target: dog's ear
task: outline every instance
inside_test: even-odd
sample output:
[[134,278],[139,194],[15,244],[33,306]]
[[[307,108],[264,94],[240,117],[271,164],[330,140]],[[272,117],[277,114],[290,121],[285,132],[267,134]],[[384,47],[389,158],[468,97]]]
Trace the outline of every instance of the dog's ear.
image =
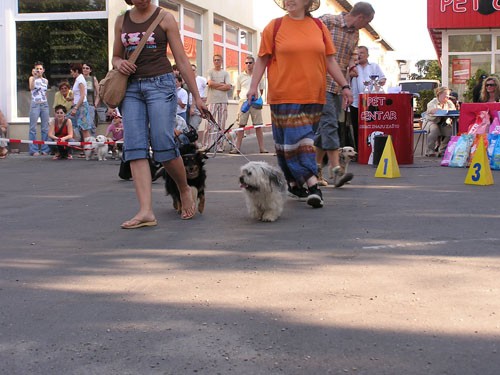
[[269,179],[271,186],[276,186],[281,187],[282,183],[281,172],[278,171],[274,169],[266,169],[266,173]]

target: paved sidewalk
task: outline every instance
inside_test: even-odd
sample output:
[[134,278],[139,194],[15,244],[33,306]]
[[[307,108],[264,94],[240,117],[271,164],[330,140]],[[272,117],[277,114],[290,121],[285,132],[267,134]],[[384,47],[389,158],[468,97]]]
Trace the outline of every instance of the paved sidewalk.
[[[241,155],[220,154],[207,161],[207,205],[205,213],[190,221],[180,221],[159,180],[152,186],[158,227],[124,231],[118,225],[135,214],[137,204],[132,183],[117,178],[119,161],[51,160],[47,157],[35,158],[20,154],[0,161],[0,237],[0,373],[5,374],[313,374],[420,375],[424,374],[489,375],[500,374],[500,204],[500,172],[492,172],[497,183],[491,186],[464,185],[467,170],[439,167],[439,159],[417,158],[414,165],[400,167],[402,178],[392,179],[374,178],[375,167],[351,163],[352,183],[339,189],[324,188],[325,208],[314,210],[302,202],[288,200],[282,218],[274,223],[259,223],[248,217],[238,181],[239,169],[246,161]],[[276,162],[273,154],[251,154],[258,150],[253,137],[246,137],[242,148],[249,159]],[[266,148],[273,149],[270,136],[266,133]]]

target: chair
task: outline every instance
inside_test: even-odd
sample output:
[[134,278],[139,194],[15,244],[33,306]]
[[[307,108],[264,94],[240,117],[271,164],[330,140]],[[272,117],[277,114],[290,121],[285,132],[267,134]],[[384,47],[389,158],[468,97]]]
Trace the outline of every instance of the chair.
[[418,147],[419,143],[421,143],[421,156],[425,155],[424,154],[424,148],[427,142],[426,142],[428,131],[424,129],[423,128],[423,123],[425,119],[426,115],[426,111],[421,114],[421,124],[419,130],[418,128],[413,130],[414,136],[418,135],[417,141],[414,147],[413,153],[415,154],[415,152]]

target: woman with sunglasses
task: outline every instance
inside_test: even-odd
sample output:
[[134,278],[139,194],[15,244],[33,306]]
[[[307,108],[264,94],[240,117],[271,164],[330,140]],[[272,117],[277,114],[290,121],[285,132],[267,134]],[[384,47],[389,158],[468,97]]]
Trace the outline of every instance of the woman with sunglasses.
[[488,76],[483,82],[480,97],[480,102],[498,102],[500,99],[500,92],[499,79],[494,76]]

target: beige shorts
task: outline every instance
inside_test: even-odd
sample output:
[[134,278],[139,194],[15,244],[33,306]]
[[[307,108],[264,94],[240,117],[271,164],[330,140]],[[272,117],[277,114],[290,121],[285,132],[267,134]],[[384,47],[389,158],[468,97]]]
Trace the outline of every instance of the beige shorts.
[[252,107],[245,113],[244,113],[240,111],[239,116],[239,125],[240,127],[244,127],[247,125],[249,116],[251,116],[253,126],[259,125],[263,125],[262,110],[263,109],[257,109]]

